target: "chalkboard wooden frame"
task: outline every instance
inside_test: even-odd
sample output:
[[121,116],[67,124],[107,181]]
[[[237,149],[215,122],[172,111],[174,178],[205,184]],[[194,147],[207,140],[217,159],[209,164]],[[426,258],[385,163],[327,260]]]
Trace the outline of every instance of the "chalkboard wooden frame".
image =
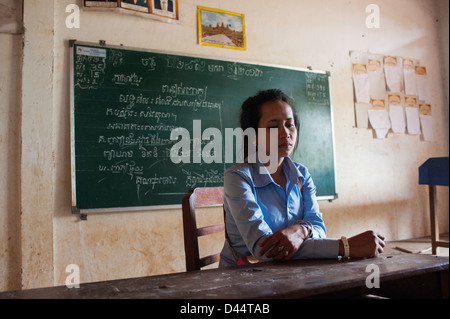
[[[330,194],[316,196],[318,200],[327,200],[332,201],[338,197],[336,190],[335,165],[334,130],[330,91],[329,88],[329,72],[313,70],[310,68],[298,68],[269,64],[253,63],[246,61],[240,61],[221,59],[216,59],[208,57],[192,55],[187,56],[179,53],[128,47],[112,45],[107,45],[100,40],[100,44],[71,40],[69,41],[70,53],[70,106],[71,128],[71,160],[72,182],[72,212],[84,214],[86,213],[107,212],[155,210],[168,209],[177,209],[181,208],[181,199],[178,203],[159,205],[129,205],[117,207],[107,207],[79,208],[77,198],[76,168],[75,131],[75,100],[74,77],[74,45],[87,46],[97,48],[114,49],[135,51],[154,54],[161,54],[182,57],[195,58],[228,63],[252,65],[259,67],[266,67],[284,70],[300,71],[309,74],[318,74],[326,76],[326,81],[322,83],[325,86],[324,93],[328,102],[329,121],[327,130],[330,131],[331,136],[332,176],[331,186],[332,190]],[[298,148],[302,149],[302,142]],[[252,92],[248,95],[256,93]],[[314,172],[312,176],[314,180]],[[304,164],[308,167],[308,164]]]

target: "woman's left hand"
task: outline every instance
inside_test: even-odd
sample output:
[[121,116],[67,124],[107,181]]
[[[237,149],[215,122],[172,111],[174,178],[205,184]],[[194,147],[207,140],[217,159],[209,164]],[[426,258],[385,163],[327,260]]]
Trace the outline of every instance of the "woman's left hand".
[[304,240],[307,236],[309,232],[305,226],[299,225],[291,225],[265,238],[259,245],[261,248],[258,255],[261,256],[265,254],[266,257],[271,258],[275,260],[283,260],[287,261],[297,252]]

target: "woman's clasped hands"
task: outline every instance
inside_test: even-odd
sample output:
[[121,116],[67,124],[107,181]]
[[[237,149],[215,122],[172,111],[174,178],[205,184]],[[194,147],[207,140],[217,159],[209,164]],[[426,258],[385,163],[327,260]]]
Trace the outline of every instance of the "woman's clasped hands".
[[[261,248],[258,254],[259,258],[264,255],[268,258],[271,258],[276,261],[286,261],[291,259],[293,255],[297,252],[302,244],[309,236],[309,231],[305,226],[299,225],[292,225],[278,231],[273,234],[266,237],[259,245]],[[348,238],[348,242],[350,250],[350,258],[368,258],[375,257],[382,253],[385,246],[384,236],[374,231],[370,230]],[[343,244],[340,240],[339,245],[339,255],[343,257]]]
[[298,250],[303,242],[309,235],[309,230],[305,226],[299,225],[291,225],[265,238],[259,245],[261,248],[258,254],[260,257],[264,255],[269,258],[273,258],[273,260],[280,261],[286,261],[290,259]]

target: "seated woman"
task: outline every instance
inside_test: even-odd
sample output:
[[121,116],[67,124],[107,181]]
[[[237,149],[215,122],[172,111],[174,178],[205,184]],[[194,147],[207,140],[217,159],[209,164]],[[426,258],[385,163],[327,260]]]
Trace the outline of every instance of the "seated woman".
[[[358,258],[373,257],[382,252],[385,245],[383,236],[373,231],[367,231],[350,238],[327,239],[325,227],[315,194],[316,189],[308,169],[301,164],[293,162],[288,156],[297,148],[299,120],[292,100],[281,91],[273,89],[259,92],[256,96],[248,98],[242,105],[240,117],[240,125],[242,129],[253,128],[256,132],[263,127],[268,133],[270,128],[276,128],[278,133],[278,143],[274,149],[278,154],[275,158],[277,162],[274,170],[268,171],[269,162],[263,164],[257,157],[253,164],[247,160],[226,170],[224,176],[224,207],[226,214],[226,222],[227,238],[221,253],[219,267],[223,267],[244,264],[255,258],[262,261],[276,260],[285,261],[292,259],[352,257]],[[244,141],[244,151],[246,158],[249,154],[246,147],[249,141]],[[269,134],[266,134],[266,148],[270,149]]]

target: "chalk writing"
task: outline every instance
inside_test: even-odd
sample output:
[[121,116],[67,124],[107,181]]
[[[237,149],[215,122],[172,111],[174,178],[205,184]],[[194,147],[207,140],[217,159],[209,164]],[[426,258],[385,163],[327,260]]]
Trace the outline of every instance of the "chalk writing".
[[209,102],[207,101],[203,102],[195,100],[194,101],[180,100],[177,99],[173,100],[171,105],[173,106],[177,106],[192,107],[195,112],[199,109],[210,109],[208,110],[216,109],[220,109],[224,102],[222,101],[221,103],[217,102]]
[[129,162],[123,163],[117,163],[110,166],[110,171],[114,174],[124,174],[130,176],[130,180],[134,179],[134,175],[138,175],[143,173],[143,166],[136,166],[136,163],[133,161]]
[[115,84],[124,85],[128,84],[139,87],[141,80],[142,82],[142,77],[139,76],[134,73],[130,75],[120,74],[114,74],[112,78],[112,80]]
[[151,150],[142,149],[141,152],[141,157],[144,158],[157,158],[158,156],[158,149],[157,147],[153,147],[153,149]]
[[201,101],[205,101],[207,92],[207,86],[203,88],[192,87],[188,86],[184,86],[183,83],[178,83],[180,84],[175,84],[170,86],[168,85],[163,84],[162,87],[162,93],[169,93],[173,98],[177,98],[179,96],[193,96]]
[[171,106],[188,107],[192,107],[194,111],[196,111],[201,108],[204,109],[210,109],[208,110],[216,109],[220,109],[222,105],[225,102],[213,102],[193,100],[184,100],[174,99],[170,96],[163,97],[160,95],[155,99],[154,104],[158,106]]
[[124,64],[123,53],[121,52],[123,51],[110,49],[108,57],[108,63],[112,65],[114,67],[120,66],[120,65]]
[[126,119],[130,117],[136,117],[138,116],[138,112],[133,110],[123,109],[106,108],[106,116],[114,116],[120,118]]
[[150,57],[146,58],[142,58],[141,61],[142,65],[148,67],[147,70],[148,71],[152,71],[156,70],[156,65],[155,58],[153,57]]
[[[101,48],[105,51],[105,56],[73,55],[75,134],[75,168],[80,188],[80,192],[84,207],[108,207],[165,205],[178,200],[187,189],[194,187],[223,185],[223,141],[219,140],[217,133],[197,136],[194,130],[189,127],[186,147],[172,148],[179,141],[170,139],[171,133],[192,118],[198,119],[220,132],[221,126],[234,125],[237,103],[230,95],[241,94],[243,90],[253,90],[262,83],[264,78],[273,79],[266,66],[147,52],[134,53],[124,49]],[[319,93],[328,90],[328,83],[322,83],[319,79],[311,78],[306,88],[308,99],[321,100]],[[200,165],[178,164],[171,161],[172,153],[190,158],[190,162]]]
[[174,125],[169,125],[162,123],[153,125],[149,124],[129,123],[121,123],[117,122],[115,123],[108,123],[106,127],[107,130],[117,130],[138,131],[162,131],[169,132],[178,127]]
[[168,56],[167,59],[167,67],[181,70],[192,71],[198,71],[203,72],[205,69],[205,62],[200,60],[201,59],[193,59],[186,62],[182,59],[176,56]]
[[[154,189],[155,185],[175,185],[177,182],[177,177],[171,176],[158,176],[156,172],[153,177],[148,177],[136,176],[136,185],[150,185],[153,187],[150,189]],[[139,188],[138,186],[138,190],[139,192]]]
[[127,103],[129,104],[125,107],[128,109],[130,109],[136,104],[140,104],[145,105],[149,104],[150,98],[146,97],[145,98],[141,92],[138,96],[137,96],[133,94],[120,94],[119,97],[119,102],[122,103]]
[[75,74],[75,79],[74,86],[75,86],[83,90],[95,89],[102,85],[104,81],[104,76],[106,67],[106,63],[105,58],[96,57],[81,55],[77,55],[76,58],[74,70]]
[[147,109],[148,110],[142,111],[138,115],[142,118],[156,118],[158,124],[160,119],[174,119],[174,121],[175,123],[177,119],[177,115],[175,113],[171,112],[164,112],[152,110],[149,106]]
[[[160,123],[160,119],[172,120],[176,123],[177,117],[176,113],[170,112],[155,111],[150,106],[145,110],[137,111],[122,109],[106,108],[105,116],[112,116],[126,119],[131,117],[140,118],[155,118],[157,123]],[[131,129],[142,130],[142,128],[129,128],[131,127],[125,128],[125,127],[121,129]],[[115,129],[110,127],[108,125],[109,129]],[[135,126],[138,124],[134,125]]]
[[123,135],[105,137],[103,134],[98,137],[98,144],[117,145],[120,147],[139,146],[154,146],[174,144],[172,143],[174,142],[169,139],[171,138],[160,138],[159,133],[153,134],[148,133],[147,136],[143,135],[135,136],[134,133],[129,133],[127,136]]
[[126,162],[121,161],[117,163],[109,165],[104,165],[100,164],[97,169],[101,172],[109,172],[113,174],[122,174],[130,176],[130,180],[132,180],[133,179],[135,175],[139,175],[143,173],[143,166],[137,166],[135,162],[134,161]]
[[229,63],[227,66],[227,70],[229,77],[234,79],[238,79],[239,76],[258,77],[262,77],[264,72],[255,66],[248,66],[242,65],[235,63]]
[[230,78],[237,80],[241,77],[263,77],[263,71],[259,68],[255,66],[246,65],[242,65],[237,63],[227,63],[225,68],[224,65],[211,62],[207,64],[203,61],[196,59],[185,61],[181,58],[176,56],[167,56],[167,67],[176,69],[181,70],[201,72],[218,73],[223,73]]
[[119,158],[132,158],[133,156],[133,152],[132,150],[128,151],[118,151],[111,149],[113,150],[104,151],[104,157],[106,157],[110,162],[112,159]]
[[186,175],[186,187],[190,188],[196,186],[201,185],[205,187],[209,184],[216,184],[218,183],[223,184],[223,174],[216,170],[211,169],[209,170],[205,170],[199,173],[199,172],[183,169],[182,168],[182,172]]
[[225,70],[224,66],[220,65],[211,64],[209,65],[208,66],[208,71],[212,73],[220,73],[225,71]]
[[328,78],[325,74],[311,73],[305,73],[306,83],[305,89],[307,98],[309,102],[316,104],[325,105],[330,103],[329,97],[327,89],[328,89]]

